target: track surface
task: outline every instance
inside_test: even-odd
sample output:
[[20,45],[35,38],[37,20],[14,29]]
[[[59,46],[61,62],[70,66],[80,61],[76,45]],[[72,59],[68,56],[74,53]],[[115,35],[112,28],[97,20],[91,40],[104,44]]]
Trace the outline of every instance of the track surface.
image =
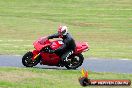
[[[103,59],[91,58],[87,58],[89,59],[85,59],[83,65],[79,68],[77,69],[79,70],[83,67],[88,70],[95,72],[106,72],[121,73],[132,73],[132,60],[128,60],[122,59],[121,60],[117,59]],[[21,60],[22,56],[18,56],[4,55],[0,55],[0,66],[16,67],[24,67],[21,62]],[[63,68],[52,66],[46,66],[38,65],[35,67],[45,69],[67,69],[63,67]]]

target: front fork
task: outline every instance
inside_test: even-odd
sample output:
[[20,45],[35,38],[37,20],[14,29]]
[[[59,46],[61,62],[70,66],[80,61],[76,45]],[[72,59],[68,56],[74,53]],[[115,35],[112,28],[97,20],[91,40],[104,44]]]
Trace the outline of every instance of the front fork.
[[37,54],[34,58],[34,60],[40,56],[40,52],[39,54]]
[[32,60],[33,61],[38,58],[41,54],[42,53],[36,50],[34,50],[32,51],[33,55]]

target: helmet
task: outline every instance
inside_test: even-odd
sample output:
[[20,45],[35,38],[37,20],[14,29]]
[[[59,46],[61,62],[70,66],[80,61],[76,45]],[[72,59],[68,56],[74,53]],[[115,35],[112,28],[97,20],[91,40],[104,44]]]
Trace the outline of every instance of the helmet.
[[58,33],[60,37],[62,37],[66,35],[68,31],[67,26],[59,26],[58,29]]

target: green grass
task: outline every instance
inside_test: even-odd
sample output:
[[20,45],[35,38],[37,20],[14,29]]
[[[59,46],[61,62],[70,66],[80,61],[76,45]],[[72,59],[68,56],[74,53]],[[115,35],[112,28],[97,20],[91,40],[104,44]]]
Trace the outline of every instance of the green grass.
[[[132,12],[132,0],[0,0],[0,54],[18,54],[22,55],[26,52],[33,49],[32,42],[38,38],[38,37],[47,35],[55,33],[57,29],[58,25],[67,25],[69,28],[69,32],[72,34],[76,41],[85,41],[89,42],[90,48],[89,52],[84,53],[85,57],[92,57],[115,58],[132,58]],[[81,76],[81,72],[74,70],[62,70],[48,69],[26,68],[10,68],[0,67],[0,88],[60,88],[80,88],[77,78]],[[101,73],[89,72],[89,77],[95,79],[128,79],[132,80],[132,75],[130,74]],[[112,88],[110,87],[103,87],[106,88]],[[101,86],[96,88],[102,88]],[[130,88],[129,86],[124,88]],[[120,87],[123,88],[125,87]]]
[[[90,47],[90,51],[83,54],[87,57],[91,56],[92,57],[123,58],[132,58],[132,19],[132,0],[20,0],[0,0],[0,54],[23,54],[27,51],[33,49],[32,42],[38,38],[38,37],[47,35],[55,33],[57,29],[57,26],[61,24],[63,25],[67,25],[69,28],[70,34],[71,32],[76,41],[85,41],[89,42]],[[25,40],[23,41],[13,41],[15,40]]]
[[[1,67],[0,70],[0,88],[50,88],[48,87],[53,88],[82,88],[79,83],[78,80],[78,79],[81,75],[81,72],[77,70],[63,70],[51,69],[47,69],[29,68],[17,68]],[[89,78],[94,79],[128,79],[132,80],[132,74],[124,74],[106,73],[100,73],[90,72],[89,70]],[[129,86],[127,87],[118,87],[121,88],[130,88]],[[105,88],[114,88],[109,86],[110,87],[102,87]],[[91,87],[89,88],[95,88],[93,87],[95,86]],[[99,88],[103,88],[101,87],[96,87]]]

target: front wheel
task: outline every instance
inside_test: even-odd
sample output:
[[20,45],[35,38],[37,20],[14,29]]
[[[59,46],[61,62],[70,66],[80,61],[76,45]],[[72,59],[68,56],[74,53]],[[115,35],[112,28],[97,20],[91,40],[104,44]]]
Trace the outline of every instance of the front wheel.
[[77,54],[79,55],[74,55],[71,59],[69,63],[68,61],[69,64],[65,66],[67,69],[75,69],[82,65],[84,58],[82,54]]
[[22,64],[27,67],[32,67],[37,65],[40,61],[39,57],[37,58],[33,61],[32,62],[33,53],[31,52],[27,52],[22,58]]

